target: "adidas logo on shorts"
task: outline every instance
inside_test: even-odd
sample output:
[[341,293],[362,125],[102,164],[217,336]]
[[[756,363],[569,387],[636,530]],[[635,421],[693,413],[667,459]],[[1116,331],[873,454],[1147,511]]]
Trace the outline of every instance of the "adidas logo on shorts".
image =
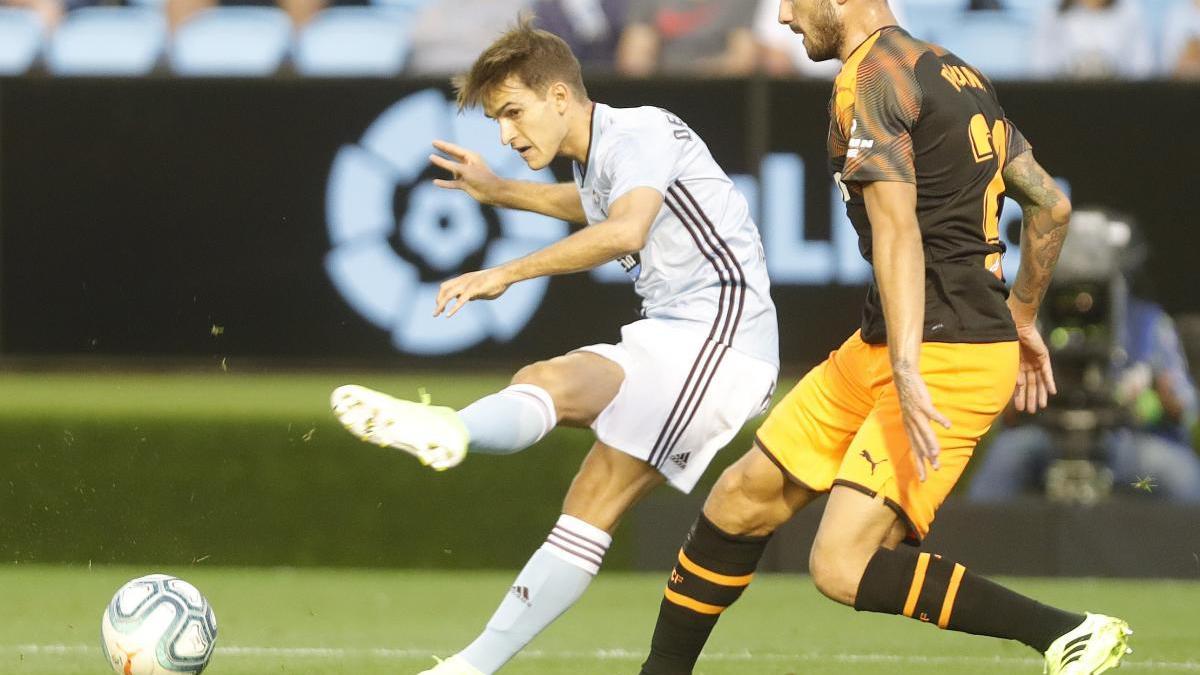
[[685,469],[691,453],[689,452],[684,452],[669,457],[670,461],[677,465],[681,469]]

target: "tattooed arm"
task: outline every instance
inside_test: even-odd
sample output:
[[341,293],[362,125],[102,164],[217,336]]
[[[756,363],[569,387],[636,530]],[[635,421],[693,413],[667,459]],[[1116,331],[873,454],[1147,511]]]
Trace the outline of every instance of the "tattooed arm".
[[1031,150],[1013,158],[1002,172],[1008,194],[1019,203],[1023,211],[1023,225],[1020,240],[1022,254],[1019,269],[1009,300],[1010,308],[1019,326],[1032,324],[1049,283],[1066,235],[1072,208],[1067,198],[1051,177],[1036,161]]
[[1038,310],[1048,286],[1066,236],[1071,212],[1069,200],[1046,171],[1034,159],[1030,150],[1018,155],[1003,169],[1003,176],[1007,191],[1022,207],[1021,258],[1019,269],[1008,300],[1008,304],[1016,325],[1020,344],[1020,367],[1014,398],[1016,409],[1031,412],[1046,407],[1049,395],[1056,392],[1048,351],[1035,325]]

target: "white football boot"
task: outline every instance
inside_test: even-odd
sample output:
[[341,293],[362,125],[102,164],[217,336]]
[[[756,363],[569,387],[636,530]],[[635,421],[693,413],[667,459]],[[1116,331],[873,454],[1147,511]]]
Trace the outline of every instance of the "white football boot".
[[434,668],[423,671],[417,675],[484,675],[484,673],[472,666],[464,660],[456,655],[444,660],[438,660],[438,664]]
[[331,395],[331,406],[336,417],[349,432],[361,440],[383,447],[399,449],[416,457],[421,463],[442,472],[459,464],[467,453],[469,435],[456,411],[448,407],[430,405],[428,395],[422,392],[420,402],[401,400],[371,389],[356,385],[343,385],[334,390]]
[[1097,675],[1119,666],[1123,657],[1133,651],[1126,645],[1133,632],[1125,621],[1109,616],[1088,613],[1085,619],[1079,626],[1055,640],[1046,652],[1044,673],[1051,675]]

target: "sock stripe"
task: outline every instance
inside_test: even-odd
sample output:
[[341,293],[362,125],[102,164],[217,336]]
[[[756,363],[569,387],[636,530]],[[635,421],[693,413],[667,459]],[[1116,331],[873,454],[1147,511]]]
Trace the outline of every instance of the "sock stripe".
[[754,573],[738,576],[725,575],[707,569],[693,562],[681,548],[677,559],[681,566],[698,577],[714,584],[731,587],[744,587],[749,585],[754,577]]
[[[873,555],[862,575],[854,602],[855,610],[905,616],[958,632],[1016,640],[1042,653],[1073,638],[1080,641],[1079,653],[1085,652],[1081,637],[1083,617],[1042,604],[977,575],[970,569],[951,560],[901,547],[895,550],[880,547]],[[1069,644],[1060,656],[1060,665],[1075,656]]]
[[602,557],[606,552],[607,546],[601,544],[568,529],[560,524],[556,524],[551,533],[560,536],[571,542]]
[[667,587],[664,591],[665,598],[672,603],[694,611],[698,613],[709,615],[717,615],[723,612],[726,608],[724,607],[701,602],[676,592]]
[[692,673],[706,641],[725,609],[737,601],[746,589],[766,548],[769,536],[739,536],[724,532],[701,514],[691,529],[668,579],[651,643],[650,654],[640,670],[643,675],[658,675]]
[[911,618],[912,617],[924,583],[931,556],[929,553],[920,553],[903,611],[904,616]]
[[505,392],[526,397],[535,401],[543,416],[544,423],[547,430],[553,429],[557,422],[555,410],[547,405],[547,401],[540,396],[520,387],[522,385],[512,385],[505,390]]
[[600,567],[603,558],[592,553],[580,548],[561,538],[556,537],[552,532],[545,542],[554,546],[572,556],[586,562],[590,566]]
[[938,621],[938,627],[942,629],[947,628],[952,614],[955,601],[961,582],[966,570],[962,564],[955,563],[945,596]]

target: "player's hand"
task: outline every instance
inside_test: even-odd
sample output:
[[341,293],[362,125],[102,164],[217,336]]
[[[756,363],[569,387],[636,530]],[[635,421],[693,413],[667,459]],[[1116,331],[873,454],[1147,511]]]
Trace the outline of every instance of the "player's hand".
[[912,449],[919,479],[923,482],[927,478],[926,460],[934,470],[940,469],[939,457],[940,447],[931,423],[936,423],[948,429],[951,425],[950,421],[934,407],[926,385],[918,373],[905,369],[894,371],[894,382],[897,389],[905,431]]
[[435,140],[433,144],[434,148],[446,156],[434,154],[430,156],[430,161],[436,166],[449,172],[451,179],[436,179],[432,182],[440,188],[462,190],[479,202],[485,204],[494,204],[495,195],[502,180],[495,175],[479,154],[445,141]]
[[1049,395],[1056,394],[1056,387],[1053,376],[1049,352],[1040,334],[1033,323],[1023,324],[1017,323],[1017,331],[1020,348],[1020,360],[1016,386],[1013,398],[1016,410],[1032,413],[1047,407]]
[[512,283],[501,268],[491,268],[458,276],[441,284],[436,300],[436,306],[432,316],[438,316],[445,313],[447,318],[451,317],[470,301],[479,299],[488,300],[494,299],[503,294]]

